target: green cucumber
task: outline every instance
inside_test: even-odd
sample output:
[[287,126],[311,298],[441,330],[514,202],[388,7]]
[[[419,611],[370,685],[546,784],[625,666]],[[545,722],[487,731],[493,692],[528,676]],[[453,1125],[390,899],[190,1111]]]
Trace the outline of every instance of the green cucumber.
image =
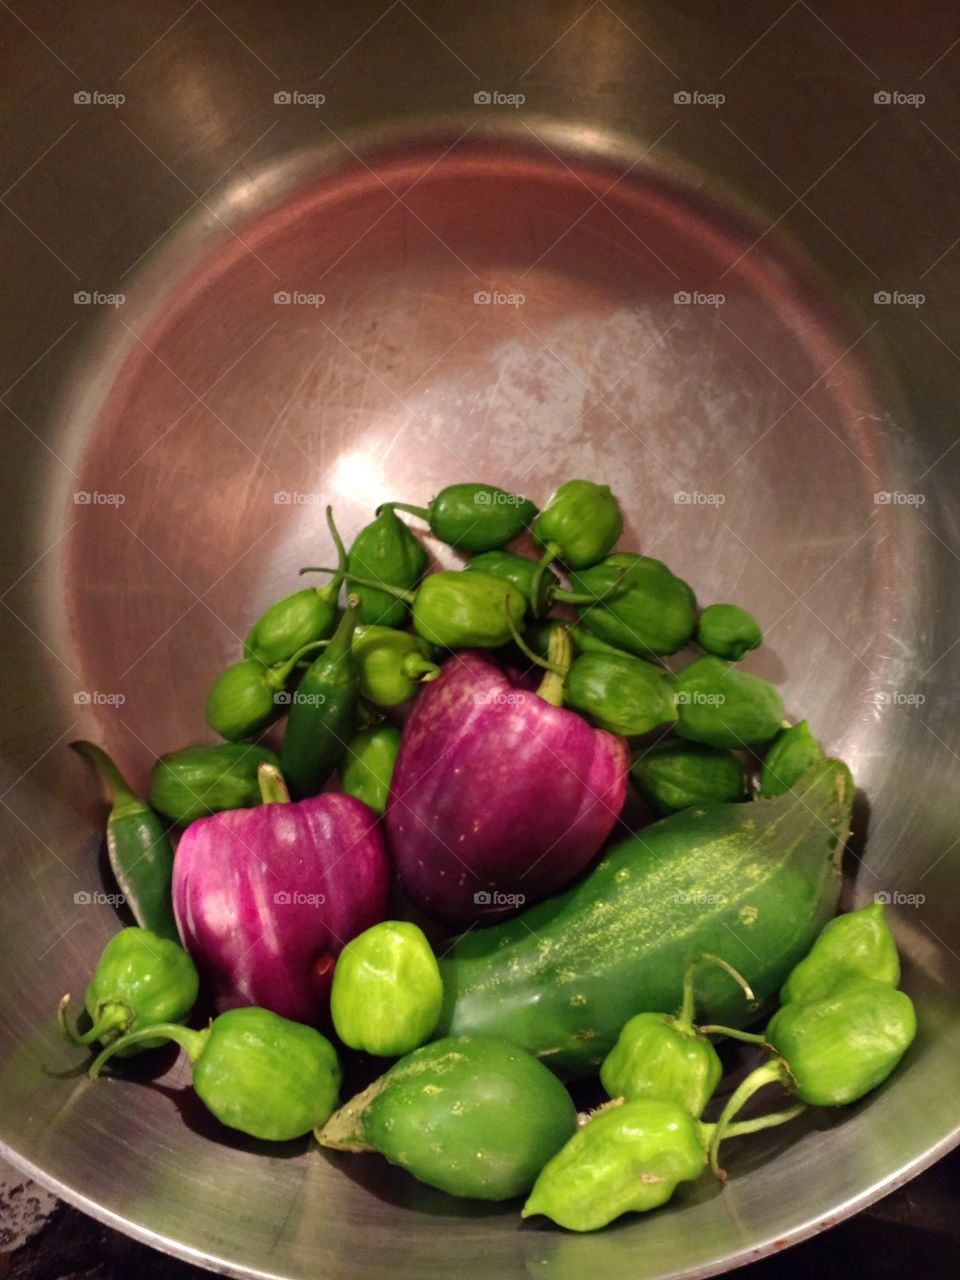
[[[559,1072],[575,1075],[595,1072],[629,1018],[640,1012],[674,1012],[681,1004],[683,974],[690,959],[704,951],[722,957],[746,978],[762,1006],[770,1003],[836,908],[839,886],[839,858],[848,835],[854,787],[848,768],[838,760],[824,760],[807,772],[793,790],[775,799],[691,808],[659,821],[611,847],[593,871],[575,887],[503,923],[465,935],[441,964],[445,999],[437,1034],[497,1035],[529,1051]],[[758,1017],[761,1009],[745,1010],[742,990],[718,967],[702,973],[698,981],[698,1006],[703,1022],[739,1026]]]

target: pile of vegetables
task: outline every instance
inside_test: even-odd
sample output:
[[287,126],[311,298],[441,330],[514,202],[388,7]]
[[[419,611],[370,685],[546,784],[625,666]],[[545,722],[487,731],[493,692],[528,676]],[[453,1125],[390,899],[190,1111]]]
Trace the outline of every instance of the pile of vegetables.
[[[525,1196],[523,1211],[579,1232],[661,1205],[709,1168],[722,1179],[721,1144],[790,1121],[811,1106],[847,1106],[881,1084],[908,1049],[917,1028],[882,903],[836,917],[840,857],[849,832],[855,786],[845,764],[826,757],[805,720],[791,725],[775,687],[736,664],[763,641],[757,620],[733,603],[698,608],[692,588],[658,560],[616,548],[624,517],[610,488],[577,478],[561,485],[544,507],[487,484],[452,484],[424,507],[388,502],[346,548],[327,508],[336,559],[327,581],[279,599],[249,628],[242,656],[212,680],[205,720],[223,742],[185,747],[155,761],[147,804],[97,745],[78,743],[112,794],[106,837],[111,868],[136,922],[108,942],[87,989],[80,1026],[61,1001],[59,1023],[72,1044],[100,1046],[89,1072],[171,1041],[189,1055],[195,1092],[221,1123],[262,1140],[283,1141],[313,1133],[323,1148],[378,1152],[422,1181],[452,1194],[496,1201]],[[725,1098],[716,1039],[744,1040],[759,1057],[754,1070]],[[426,521],[434,537],[470,556],[462,568],[428,573],[428,552],[398,512]],[[397,1061],[342,1106],[343,1060],[356,1053]],[[567,1084],[593,1077],[608,1101],[579,1117]],[[632,830],[622,815],[631,783],[660,818]],[[429,925],[388,918],[391,885]],[[773,1109],[742,1115],[751,1097],[768,1086],[780,1095]],[[200,992],[217,1012],[205,1028],[188,1025]],[[287,717],[278,752],[260,741]],[[538,554],[522,554],[528,528]]]

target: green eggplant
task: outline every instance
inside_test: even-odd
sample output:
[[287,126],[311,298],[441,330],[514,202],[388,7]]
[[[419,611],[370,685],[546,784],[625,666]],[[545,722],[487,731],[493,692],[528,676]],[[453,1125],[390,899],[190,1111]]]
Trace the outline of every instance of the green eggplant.
[[763,637],[758,623],[752,615],[739,606],[728,604],[713,604],[703,609],[698,624],[697,641],[707,652],[732,661],[739,661],[745,653],[761,645]]
[[340,783],[343,791],[361,800],[381,815],[385,812],[394,768],[401,741],[401,731],[393,725],[382,723],[356,732],[348,741],[340,769]]
[[760,780],[759,795],[764,798],[771,798],[788,790],[805,771],[824,756],[823,750],[812,734],[805,719],[795,724],[783,729],[774,739],[763,761]]
[[678,720],[672,688],[664,669],[631,655],[587,652],[576,657],[567,673],[565,687],[565,705],[587,716],[600,727],[625,736],[642,735],[660,726],[673,724]]
[[727,661],[712,655],[705,655],[681,670],[674,681],[678,714],[677,732],[682,738],[716,747],[736,748],[765,743],[775,736],[784,723],[785,709],[779,692],[762,678],[746,673]]
[[279,766],[279,760],[274,752],[255,743],[229,743],[189,747],[161,756],[153,767],[150,788],[150,805],[179,825],[186,825],[198,818],[223,810],[257,806],[261,800],[257,774],[261,762]]
[[712,747],[693,742],[667,740],[651,746],[633,760],[630,770],[632,779],[643,796],[661,812],[671,813],[693,806],[734,802],[744,795],[744,775],[739,759],[728,749]]
[[582,627],[609,644],[638,656],[673,654],[692,638],[696,625],[696,602],[692,589],[660,561],[625,551],[611,555],[595,566],[571,573],[570,578],[573,591],[595,597],[597,602],[579,609]]
[[[389,506],[381,509],[374,520],[358,532],[350,548],[347,564],[350,573],[392,587],[406,590],[415,588],[427,569],[429,558],[420,541]],[[406,602],[390,592],[373,586],[358,586],[355,591],[359,599],[359,617],[361,625],[379,625],[385,627],[400,627],[405,623],[409,612]]]
[[449,545],[468,552],[481,552],[501,547],[521,533],[538,512],[536,506],[527,499],[484,483],[461,483],[448,486],[439,492],[427,508],[394,501],[384,505],[378,510],[392,509],[411,513],[426,521],[435,536]]

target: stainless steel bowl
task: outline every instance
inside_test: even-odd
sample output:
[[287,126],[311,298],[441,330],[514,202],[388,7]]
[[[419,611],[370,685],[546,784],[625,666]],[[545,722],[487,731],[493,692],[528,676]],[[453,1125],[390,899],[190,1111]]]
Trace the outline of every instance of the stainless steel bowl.
[[[955,10],[940,2],[909,18],[889,0],[862,9],[683,2],[457,6],[417,3],[138,6],[120,1],[74,11],[25,0],[4,7],[3,227],[9,272],[0,300],[3,364],[3,846],[0,1135],[13,1160],[78,1206],[168,1251],[233,1273],[278,1276],[694,1276],[723,1270],[820,1230],[907,1179],[957,1141],[958,984],[955,821],[957,638],[960,139]],[[731,1149],[726,1189],[705,1183],[660,1213],[584,1239],[519,1222],[513,1208],[458,1205],[367,1158],[337,1159],[307,1147],[271,1152],[211,1133],[189,1103],[181,1064],[158,1081],[88,1084],[55,1032],[53,1010],[65,989],[78,993],[116,918],[99,894],[102,810],[68,740],[98,736],[142,785],[153,754],[201,737],[204,688],[257,610],[296,581],[296,567],[329,553],[320,500],[333,499],[347,533],[385,496],[423,499],[449,479],[484,476],[541,497],[569,473],[610,480],[626,503],[630,543],[666,559],[708,599],[733,596],[762,616],[769,642],[752,663],[853,767],[863,791],[849,896],[888,895],[922,1025],[918,1042],[890,1084],[859,1107]]]

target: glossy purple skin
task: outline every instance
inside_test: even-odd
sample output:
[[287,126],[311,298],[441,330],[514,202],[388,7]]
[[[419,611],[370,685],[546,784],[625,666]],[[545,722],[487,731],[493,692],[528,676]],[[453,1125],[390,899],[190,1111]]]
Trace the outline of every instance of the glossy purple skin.
[[565,885],[594,858],[611,831],[624,802],[629,755],[626,740],[590,725],[575,712],[556,706],[517,685],[484,653],[466,650],[445,662],[439,679],[421,688],[406,724],[386,813],[387,837],[396,872],[411,900],[430,916],[453,922],[493,918],[511,913]]
[[227,811],[196,820],[185,830],[176,853],[173,876],[173,908],[184,945],[198,966],[203,988],[221,1009],[254,1004],[296,1021],[320,1026],[327,1017],[335,956],[352,937],[385,918],[389,871],[385,845],[376,814],[364,802],[345,794],[326,793],[295,803],[273,803],[250,809]]

